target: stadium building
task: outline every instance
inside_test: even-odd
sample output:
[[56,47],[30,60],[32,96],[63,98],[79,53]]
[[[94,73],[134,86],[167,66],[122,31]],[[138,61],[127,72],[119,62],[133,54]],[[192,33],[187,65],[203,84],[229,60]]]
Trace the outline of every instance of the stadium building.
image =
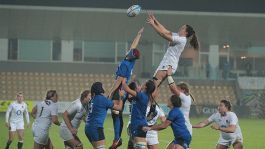
[[[12,100],[17,91],[23,91],[27,99],[34,100],[42,100],[47,89],[56,89],[60,95],[60,98],[66,101],[72,101],[84,88],[89,88],[95,80],[102,81],[106,88],[110,88],[113,82],[113,75],[120,60],[124,58],[125,53],[138,30],[144,25],[145,29],[140,43],[141,57],[137,63],[134,72],[139,80],[151,78],[165,52],[168,43],[156,34],[146,23],[146,9],[154,12],[157,17],[168,29],[176,32],[181,25],[188,24],[193,26],[199,38],[200,48],[198,52],[187,46],[182,55],[176,75],[174,76],[177,81],[186,81],[191,85],[191,89],[196,99],[196,105],[191,114],[196,115],[203,113],[208,115],[213,112],[220,99],[230,99],[234,105],[246,107],[247,111],[241,110],[241,114],[246,116],[265,117],[264,111],[255,110],[251,112],[251,106],[264,105],[265,87],[265,19],[264,1],[253,1],[243,0],[239,2],[235,0],[212,1],[206,0],[198,1],[194,0],[177,2],[173,0],[164,0],[162,5],[157,1],[138,1],[143,9],[140,15],[134,18],[126,17],[126,9],[134,3],[130,1],[120,0],[107,1],[103,0],[90,0],[86,1],[78,0],[48,0],[44,1],[24,0],[16,1],[0,0],[0,62],[1,82],[0,100]],[[161,90],[161,96],[158,102],[164,103],[170,95],[167,85],[163,84]]]

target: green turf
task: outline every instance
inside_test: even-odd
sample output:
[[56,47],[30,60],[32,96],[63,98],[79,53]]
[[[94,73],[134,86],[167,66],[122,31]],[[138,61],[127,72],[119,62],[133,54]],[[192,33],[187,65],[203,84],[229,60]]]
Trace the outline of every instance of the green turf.
[[[243,133],[244,141],[244,149],[265,149],[265,143],[262,141],[265,141],[265,120],[245,119],[240,119],[240,125]],[[208,127],[203,129],[193,129],[193,138],[191,146],[192,149],[211,149],[215,148],[215,145],[219,137],[219,132],[212,129]],[[63,142],[59,135],[59,131],[58,126],[52,126],[50,130],[50,136],[55,148],[56,149],[63,149]],[[159,132],[159,139],[160,143],[159,148],[164,149],[167,144],[173,139],[171,128],[167,129]],[[107,148],[112,142],[113,138],[113,130],[112,121],[110,117],[108,117],[105,122],[105,128],[104,130],[107,144]],[[0,124],[1,128],[0,135],[0,148],[3,149],[8,137],[7,135],[8,131],[4,124],[5,120],[4,118],[4,114],[0,114]],[[26,129],[25,132],[24,146],[22,147],[25,149],[32,149],[33,145],[33,139],[31,129]],[[82,141],[85,149],[90,149],[92,148],[89,142],[84,133],[84,124],[83,122],[80,128],[78,135]],[[127,139],[126,130],[124,129],[122,136],[124,144],[120,149],[126,149],[127,145]],[[17,140],[16,138],[10,147],[10,149],[16,149]],[[192,118],[192,123],[196,123],[204,119],[202,118]],[[127,116],[125,116],[125,129],[128,120]]]

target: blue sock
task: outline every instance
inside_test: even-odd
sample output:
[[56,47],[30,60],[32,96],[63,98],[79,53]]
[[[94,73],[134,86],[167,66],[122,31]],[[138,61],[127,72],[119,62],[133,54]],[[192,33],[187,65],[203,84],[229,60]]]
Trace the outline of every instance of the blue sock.
[[120,127],[121,129],[120,123],[121,125],[119,115],[115,114],[112,114],[113,123],[114,129],[114,140],[116,141],[120,139]]

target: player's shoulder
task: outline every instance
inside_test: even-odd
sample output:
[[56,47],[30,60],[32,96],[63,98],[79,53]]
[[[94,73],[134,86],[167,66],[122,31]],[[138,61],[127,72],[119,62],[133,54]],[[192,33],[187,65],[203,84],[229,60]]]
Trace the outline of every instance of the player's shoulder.
[[234,112],[230,111],[226,113],[228,114],[227,115],[230,117],[237,117],[237,116]]
[[71,103],[71,106],[73,106],[80,109],[82,108],[82,104],[79,98],[75,100]]
[[9,106],[13,106],[17,104],[17,103],[18,102],[14,101],[12,102],[11,102]]
[[23,100],[22,105],[26,107],[27,106],[26,101],[25,103]]

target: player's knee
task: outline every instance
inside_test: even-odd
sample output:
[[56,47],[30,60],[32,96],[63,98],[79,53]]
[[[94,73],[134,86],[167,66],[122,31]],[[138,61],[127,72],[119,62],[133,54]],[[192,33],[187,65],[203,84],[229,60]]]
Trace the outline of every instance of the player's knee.
[[84,144],[80,143],[76,145],[75,144],[75,149],[83,149],[83,145]]
[[139,149],[145,149],[146,147],[146,142],[138,142],[134,144],[134,148]]
[[102,146],[95,147],[95,149],[105,149],[105,145],[100,145]]

